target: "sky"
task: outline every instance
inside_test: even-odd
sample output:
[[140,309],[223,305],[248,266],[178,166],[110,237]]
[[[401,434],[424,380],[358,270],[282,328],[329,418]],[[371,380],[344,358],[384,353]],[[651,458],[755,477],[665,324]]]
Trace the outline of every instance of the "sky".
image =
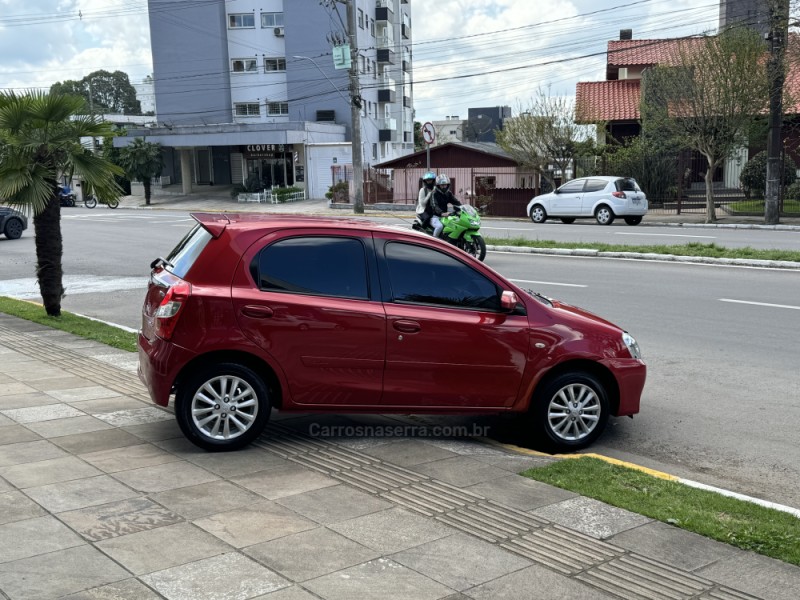
[[[607,40],[618,39],[620,29],[632,29],[634,39],[652,39],[714,32],[718,24],[719,0],[485,0],[410,0],[413,39],[414,101],[417,121],[439,120],[451,115],[466,118],[469,107],[510,106],[515,114],[524,109],[539,87],[554,95],[574,96],[576,81],[604,80]],[[126,71],[135,84],[152,71],[146,0],[0,0],[0,89],[48,88],[54,82],[80,78],[97,69]]]

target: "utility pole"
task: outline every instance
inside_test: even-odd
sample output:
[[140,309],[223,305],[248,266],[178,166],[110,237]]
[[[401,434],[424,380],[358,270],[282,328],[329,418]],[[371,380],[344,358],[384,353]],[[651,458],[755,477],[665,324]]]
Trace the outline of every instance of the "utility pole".
[[768,62],[769,92],[769,128],[767,152],[767,165],[765,199],[765,224],[778,224],[780,219],[779,201],[782,184],[781,170],[782,150],[782,94],[785,80],[784,61],[788,31],[789,0],[769,0],[769,20],[770,24],[769,43],[770,54]]
[[346,0],[348,32],[351,56],[351,66],[349,70],[351,115],[351,142],[353,173],[354,195],[353,209],[356,214],[364,214],[363,189],[363,175],[361,131],[361,109],[363,100],[360,95],[359,66],[357,40],[357,29],[355,0]]

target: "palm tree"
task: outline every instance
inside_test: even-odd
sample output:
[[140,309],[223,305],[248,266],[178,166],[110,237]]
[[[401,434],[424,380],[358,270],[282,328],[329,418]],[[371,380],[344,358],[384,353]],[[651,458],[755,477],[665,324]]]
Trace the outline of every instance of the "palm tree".
[[130,179],[142,182],[144,191],[146,205],[150,205],[151,193],[151,179],[160,176],[164,165],[162,157],[160,144],[148,142],[143,138],[135,138],[132,143],[122,149],[119,156],[119,163],[125,171]]
[[45,309],[48,315],[59,316],[61,311],[61,300],[64,295],[62,262],[63,246],[60,223],[60,203],[58,195],[58,178],[76,171],[89,186],[104,197],[118,197],[120,191],[114,180],[114,175],[123,172],[119,168],[93,153],[81,143],[81,139],[112,135],[111,127],[86,114],[84,100],[80,97],[40,92],[21,94],[3,91],[0,95],[0,196],[8,204],[17,206],[33,213],[37,262],[36,273]]

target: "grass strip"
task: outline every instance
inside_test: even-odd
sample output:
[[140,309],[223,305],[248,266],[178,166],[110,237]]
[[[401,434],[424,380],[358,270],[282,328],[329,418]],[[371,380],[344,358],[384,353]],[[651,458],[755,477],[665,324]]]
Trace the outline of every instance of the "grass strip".
[[686,486],[677,482],[658,478],[642,472],[589,457],[562,460],[544,467],[531,469],[521,474],[526,477],[613,505],[743,549],[752,551],[796,565],[800,565],[800,519],[790,514],[715,493]]
[[551,240],[534,240],[521,237],[513,237],[505,238],[491,237],[485,239],[487,245],[531,247],[536,248],[561,249],[589,249],[605,252],[628,252],[718,258],[732,258],[800,262],[800,252],[791,250],[771,249],[755,249],[750,247],[736,248],[731,248],[720,246],[714,243],[690,243],[679,245],[629,245],[588,242],[559,242]]
[[97,341],[112,347],[132,352],[137,352],[137,337],[135,333],[128,332],[113,326],[63,311],[60,317],[53,317],[46,314],[43,306],[32,302],[19,300],[0,296],[0,312],[67,332],[86,339]]
[[[765,201],[762,199],[752,199],[732,203],[727,205],[725,209],[728,213],[733,215],[740,214],[754,214],[763,215],[765,211]],[[794,200],[784,199],[783,203],[782,214],[789,216],[795,216],[800,215],[800,201]]]

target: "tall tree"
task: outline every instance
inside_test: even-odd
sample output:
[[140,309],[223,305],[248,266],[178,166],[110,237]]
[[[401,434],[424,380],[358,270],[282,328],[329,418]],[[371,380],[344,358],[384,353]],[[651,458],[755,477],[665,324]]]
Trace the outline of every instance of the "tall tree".
[[528,107],[524,109],[520,108],[518,116],[506,120],[502,129],[496,132],[497,143],[521,165],[543,177],[554,189],[556,173],[560,173],[562,181],[567,180],[567,175],[582,144],[588,139],[590,131],[586,126],[576,124],[574,103],[568,97],[554,96],[540,88],[533,97]]
[[119,154],[119,163],[125,171],[131,180],[140,181],[143,185],[146,205],[150,205],[151,195],[151,182],[152,178],[160,176],[164,166],[160,144],[148,142],[141,138],[135,138],[132,143],[122,149]]
[[754,123],[766,111],[769,91],[765,70],[765,46],[757,33],[747,28],[737,27],[724,31],[716,37],[684,39],[673,45],[669,62],[648,70],[644,73],[641,111],[643,128],[649,135],[679,141],[683,146],[700,152],[706,159],[708,167],[705,176],[706,198],[706,222],[714,222],[716,218],[713,184],[713,172],[747,142],[746,138]]
[[68,80],[53,84],[50,89],[50,93],[79,95],[85,99],[90,110],[96,113],[133,114],[138,115],[142,113],[140,103],[136,98],[135,89],[131,83],[127,74],[119,70],[112,72],[104,70],[99,70],[91,73],[80,80]]
[[62,264],[63,246],[60,224],[60,203],[58,195],[58,180],[64,174],[71,176],[74,171],[93,189],[105,197],[119,196],[119,191],[113,175],[121,173],[121,169],[91,152],[81,144],[81,139],[111,135],[110,126],[84,114],[84,101],[81,97],[32,92],[28,94],[0,93],[0,195],[9,204],[22,207],[33,212],[37,262],[36,273],[45,309],[48,315],[59,316],[64,293]]

